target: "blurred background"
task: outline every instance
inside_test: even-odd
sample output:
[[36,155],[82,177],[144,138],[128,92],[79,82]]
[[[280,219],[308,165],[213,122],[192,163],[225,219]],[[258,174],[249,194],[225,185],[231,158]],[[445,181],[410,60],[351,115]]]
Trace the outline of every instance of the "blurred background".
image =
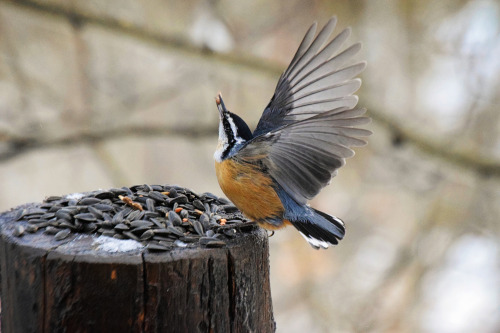
[[307,28],[316,19],[322,26],[332,14],[339,16],[337,32],[349,25],[354,30],[349,42],[364,41],[358,60],[367,59],[359,105],[367,108],[372,119],[370,144],[360,150],[310,205],[347,221],[347,235],[340,245],[327,251],[314,251],[294,229],[279,231],[270,240],[273,305],[278,332],[500,332],[500,1],[421,0],[255,1],[203,0],[172,1],[0,0],[0,212],[23,203],[43,200],[47,196],[138,184],[176,184],[221,195],[214,173],[213,156],[217,141],[218,115],[213,98],[221,90],[227,106],[254,127],[272,94],[279,75],[290,61]]

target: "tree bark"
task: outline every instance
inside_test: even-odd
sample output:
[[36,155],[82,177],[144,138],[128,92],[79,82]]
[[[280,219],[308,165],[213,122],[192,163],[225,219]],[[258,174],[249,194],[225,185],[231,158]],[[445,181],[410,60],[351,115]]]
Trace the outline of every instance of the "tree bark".
[[230,241],[225,248],[206,248],[202,247],[177,249],[164,253],[150,253],[142,248],[127,252],[107,252],[95,246],[95,235],[80,235],[69,240],[57,241],[52,237],[39,232],[18,237],[13,236],[15,211],[0,214],[0,262],[2,317],[2,333],[19,332],[274,332],[275,328],[272,311],[269,276],[269,256],[267,234],[262,230],[254,230]]

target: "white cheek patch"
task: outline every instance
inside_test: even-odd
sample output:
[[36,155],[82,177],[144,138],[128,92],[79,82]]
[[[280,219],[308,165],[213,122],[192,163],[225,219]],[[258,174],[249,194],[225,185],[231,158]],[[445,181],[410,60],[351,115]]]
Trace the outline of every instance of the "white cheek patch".
[[305,238],[307,242],[315,248],[318,249],[321,247],[321,248],[326,249],[329,247],[329,243],[325,241],[316,239],[309,236],[306,236],[304,233],[300,232],[301,235]]
[[227,119],[231,127],[232,132],[234,137],[237,144],[244,142],[244,141],[238,134],[236,125],[233,120],[232,117],[228,117]]

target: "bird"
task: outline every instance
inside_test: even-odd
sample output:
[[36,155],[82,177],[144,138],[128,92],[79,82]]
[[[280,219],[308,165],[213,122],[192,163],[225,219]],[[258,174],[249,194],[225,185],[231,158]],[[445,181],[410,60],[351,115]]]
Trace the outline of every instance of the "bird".
[[369,123],[371,119],[365,115],[366,109],[356,107],[359,98],[354,93],[361,87],[361,80],[355,77],[366,68],[366,61],[349,64],[350,59],[361,49],[360,41],[342,50],[343,45],[352,31],[348,27],[331,38],[338,19],[334,16],[323,27],[316,36],[317,21],[308,29],[288,67],[279,78],[274,94],[264,111],[253,133],[241,117],[227,109],[220,92],[215,99],[219,114],[219,135],[217,147],[214,155],[217,180],[223,192],[244,215],[265,229],[274,231],[290,225],[296,228],[314,249],[326,249],[331,245],[336,245],[345,236],[345,224],[341,219],[313,208],[307,202],[313,198],[327,185],[345,163],[345,159],[354,156],[352,148],[367,145],[366,139],[372,132],[359,126]]

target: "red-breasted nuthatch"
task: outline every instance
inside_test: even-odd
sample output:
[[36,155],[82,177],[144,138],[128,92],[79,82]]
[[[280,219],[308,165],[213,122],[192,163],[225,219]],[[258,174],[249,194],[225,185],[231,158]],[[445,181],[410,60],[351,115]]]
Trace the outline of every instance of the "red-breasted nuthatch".
[[369,136],[372,132],[356,127],[370,121],[369,117],[362,117],[366,109],[355,108],[358,98],[353,93],[359,89],[362,80],[354,77],[364,70],[366,62],[345,66],[345,62],[360,50],[361,44],[357,43],[340,52],[340,48],[350,34],[350,28],[345,29],[325,45],[336,24],[336,18],[332,17],[315,38],[317,23],[313,24],[307,32],[290,64],[279,79],[274,95],[264,111],[253,133],[240,117],[226,109],[220,94],[215,98],[220,116],[218,147],[214,155],[217,178],[221,188],[230,200],[249,218],[255,221],[263,228],[274,230],[292,224],[315,249],[328,248],[329,244],[335,245],[346,234],[343,220],[307,206],[307,201],[315,197],[345,163],[345,159],[355,154],[349,147],[366,145],[366,141],[359,138]]

